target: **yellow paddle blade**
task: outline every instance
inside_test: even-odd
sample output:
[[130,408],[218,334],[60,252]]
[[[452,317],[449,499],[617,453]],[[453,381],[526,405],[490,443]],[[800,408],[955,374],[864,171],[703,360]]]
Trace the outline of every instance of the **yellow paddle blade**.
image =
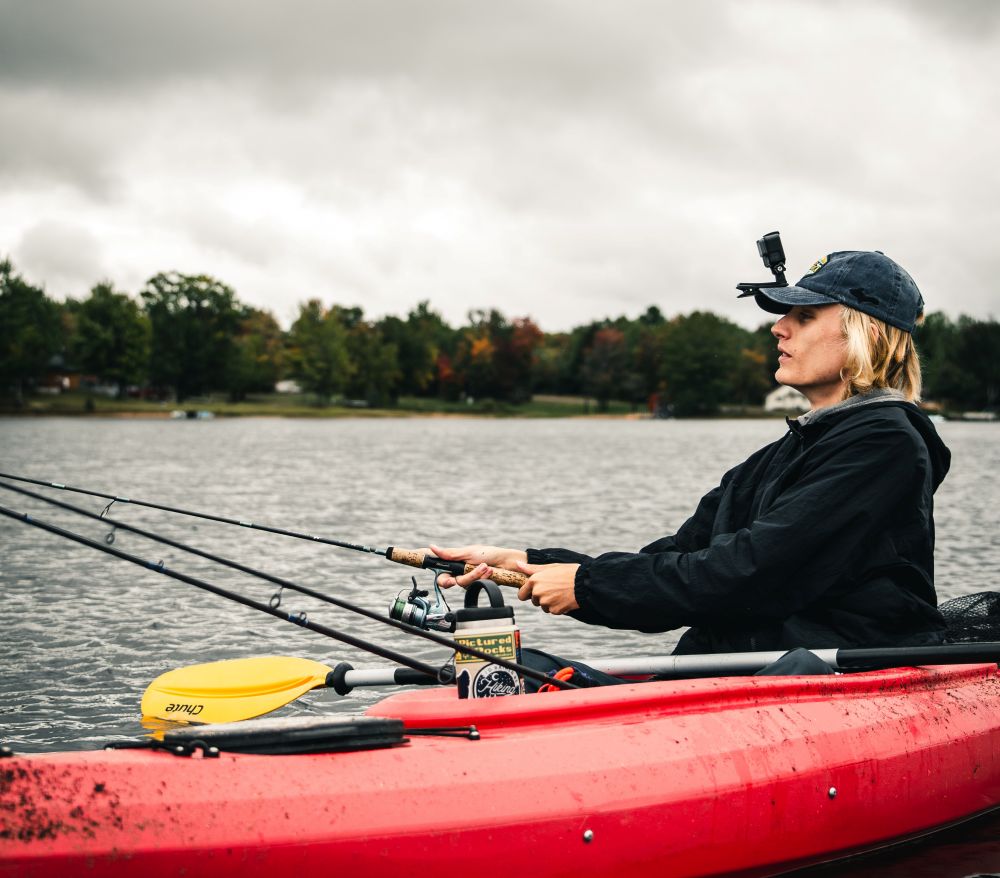
[[208,723],[230,722],[255,717],[280,708],[310,690],[324,685],[330,668],[318,662],[296,657],[269,656],[221,661],[190,666],[169,671],[154,680],[143,695],[141,709],[144,717],[177,721]]

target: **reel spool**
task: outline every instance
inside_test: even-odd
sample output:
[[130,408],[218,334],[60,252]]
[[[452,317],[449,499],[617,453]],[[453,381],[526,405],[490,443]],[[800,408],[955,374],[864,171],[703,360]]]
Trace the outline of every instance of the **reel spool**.
[[439,574],[435,575],[433,586],[434,600],[430,600],[428,591],[419,589],[415,577],[411,577],[412,589],[408,592],[401,590],[389,607],[389,618],[420,629],[448,632],[454,632],[456,624],[455,616],[445,600],[438,584]]

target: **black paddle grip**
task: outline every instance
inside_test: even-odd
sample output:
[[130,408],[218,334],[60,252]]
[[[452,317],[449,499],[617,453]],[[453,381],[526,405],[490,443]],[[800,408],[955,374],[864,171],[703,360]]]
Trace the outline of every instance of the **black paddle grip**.
[[346,672],[353,670],[353,666],[346,662],[341,662],[334,667],[328,674],[326,678],[326,686],[334,690],[339,695],[346,696],[355,688],[346,684]]

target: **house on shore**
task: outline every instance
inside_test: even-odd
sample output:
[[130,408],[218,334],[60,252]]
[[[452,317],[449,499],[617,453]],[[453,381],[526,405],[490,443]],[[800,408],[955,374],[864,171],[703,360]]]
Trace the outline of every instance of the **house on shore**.
[[804,412],[810,410],[810,405],[805,396],[793,388],[785,386],[779,386],[765,397],[764,407],[766,411]]

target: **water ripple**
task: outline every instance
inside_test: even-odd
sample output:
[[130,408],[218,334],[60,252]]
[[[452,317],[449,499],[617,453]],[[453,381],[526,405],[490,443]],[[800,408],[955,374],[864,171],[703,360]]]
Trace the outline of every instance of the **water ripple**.
[[[8,471],[376,546],[480,541],[519,546],[565,545],[592,553],[634,548],[677,528],[726,469],[785,430],[781,421],[554,421],[414,419],[309,421],[250,419],[197,422],[0,418],[0,466]],[[297,654],[330,664],[346,659],[359,668],[385,665],[377,658],[5,518],[0,524],[0,663],[0,712],[4,742],[21,751],[97,748],[106,740],[140,735],[139,698],[154,676],[185,664],[263,654]],[[109,515],[383,612],[413,571],[361,554],[115,503]],[[937,580],[942,597],[999,587],[1000,547],[995,511],[1000,494],[1000,429],[996,425],[947,423],[940,430],[955,454],[953,470],[937,497]],[[608,631],[521,608],[517,615],[526,644],[580,657],[669,652],[677,636]],[[265,583],[119,530],[115,547],[267,602],[276,589]],[[286,592],[282,607],[307,610],[310,618],[434,662],[445,660],[441,649],[322,603]],[[384,696],[386,690],[368,689],[344,699],[329,691],[315,691],[283,709],[282,713],[356,712]],[[0,502],[101,541],[111,528],[4,492]],[[99,512],[105,502],[62,494],[60,498]]]

